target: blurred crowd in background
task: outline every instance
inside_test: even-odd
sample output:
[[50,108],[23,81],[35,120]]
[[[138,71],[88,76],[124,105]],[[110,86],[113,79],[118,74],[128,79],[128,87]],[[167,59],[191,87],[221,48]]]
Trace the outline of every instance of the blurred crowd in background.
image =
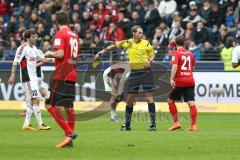
[[131,27],[134,25],[140,25],[144,29],[145,37],[154,46],[157,60],[164,61],[168,61],[170,57],[169,52],[175,37],[179,35],[185,35],[186,39],[185,46],[193,52],[197,61],[218,61],[223,58],[220,53],[224,48],[228,49],[233,47],[233,42],[240,45],[240,2],[237,0],[197,0],[193,1],[187,0],[0,0],[0,61],[13,60],[17,47],[23,43],[23,32],[27,29],[35,30],[38,34],[37,47],[41,48],[44,52],[52,48],[52,40],[57,29],[55,12],[62,10],[69,13],[69,18],[70,26],[74,32],[78,34],[81,42],[81,56],[82,60],[89,60],[100,50],[105,46],[120,40],[131,38]]

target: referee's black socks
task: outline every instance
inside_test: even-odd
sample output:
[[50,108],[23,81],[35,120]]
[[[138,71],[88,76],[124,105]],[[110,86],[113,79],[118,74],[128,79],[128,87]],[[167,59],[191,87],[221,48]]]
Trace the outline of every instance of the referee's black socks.
[[151,124],[152,125],[156,126],[155,125],[155,121],[156,113],[155,107],[155,103],[148,103],[148,108],[150,116]]
[[131,117],[133,110],[133,106],[128,106],[127,104],[125,114],[125,122],[126,128],[129,128],[130,126],[131,121]]

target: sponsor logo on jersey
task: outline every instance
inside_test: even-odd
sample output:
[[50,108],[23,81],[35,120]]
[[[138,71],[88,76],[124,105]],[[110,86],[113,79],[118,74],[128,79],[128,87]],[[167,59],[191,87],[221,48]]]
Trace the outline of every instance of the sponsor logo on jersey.
[[61,43],[61,39],[58,39],[58,38],[54,40],[54,45],[60,45]]

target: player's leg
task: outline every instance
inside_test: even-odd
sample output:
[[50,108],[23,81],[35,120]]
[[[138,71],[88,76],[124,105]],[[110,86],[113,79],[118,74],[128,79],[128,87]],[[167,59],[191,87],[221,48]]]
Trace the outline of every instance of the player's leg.
[[41,95],[43,98],[46,97],[47,93],[47,90],[46,89],[41,87],[39,90]]
[[[62,106],[59,106],[49,105],[47,103],[46,107],[47,107],[49,112],[52,116],[57,124],[62,128],[65,134],[64,133],[64,138],[60,143],[56,145],[57,148],[61,148],[65,147],[69,145],[72,146],[72,142],[77,136],[77,135],[74,131],[75,117],[74,110],[72,109],[66,109],[66,108]],[[70,116],[72,118],[70,122],[70,119],[66,120],[66,116],[65,118],[64,115],[66,113],[61,113],[65,110],[70,111],[67,113],[72,115],[67,115],[68,117]],[[70,125],[68,124],[71,123]],[[72,123],[72,127],[71,125]]]
[[111,107],[110,116],[111,121],[117,121],[118,123],[119,119],[116,114],[116,109],[117,103],[115,101],[116,95],[117,97],[117,93],[116,91],[113,83],[113,79],[111,79],[111,78],[107,76],[103,76],[103,78],[105,90],[107,92],[111,95],[110,103]]
[[185,103],[186,101],[190,109],[191,124],[189,128],[188,127],[188,131],[196,131],[197,129],[196,121],[197,119],[197,109],[195,103],[194,90],[194,86],[192,87],[186,87],[183,94],[184,99]]
[[181,128],[180,122],[179,121],[178,112],[175,102],[176,100],[180,100],[182,96],[182,88],[180,87],[175,87],[175,88],[171,90],[167,101],[168,101],[169,109],[170,112],[173,119],[173,121],[172,126],[167,130],[171,131],[176,130]]
[[29,82],[28,83],[28,87],[32,88],[31,89],[32,95],[31,94],[32,100],[32,108],[36,119],[38,124],[38,129],[41,130],[47,130],[51,129],[51,127],[44,124],[42,119],[40,107],[39,108],[40,100],[40,94],[38,86],[38,82],[36,81],[31,81]]
[[[19,113],[19,116],[22,117],[26,117],[27,107],[30,106],[31,106],[31,100],[26,100],[26,94],[25,96],[25,106],[23,107],[25,107],[23,112]],[[27,93],[23,93],[25,94]],[[30,105],[29,106],[29,104],[30,104]]]
[[133,105],[135,101],[135,98],[137,94],[135,93],[130,93],[132,94],[128,94],[127,97],[127,103],[125,113],[125,123],[126,124],[122,125],[121,130],[124,131],[131,130],[131,118],[133,110]]
[[69,125],[73,132],[75,129],[75,112],[73,104],[74,102],[76,93],[75,92],[75,83],[68,82],[64,82],[68,84],[65,87],[64,92],[65,90],[65,96],[63,97],[64,101],[62,101],[60,105],[63,105],[66,112],[68,125]]
[[190,109],[191,123],[191,125],[189,129],[187,130],[190,131],[196,131],[197,129],[197,122],[196,124],[197,116],[197,109],[194,101],[189,101],[187,102]]
[[30,91],[28,86],[26,81],[25,83],[24,81],[23,86],[25,94],[26,104],[26,111],[24,123],[22,129],[27,130],[36,130],[35,128],[31,127],[30,122],[33,112],[31,98],[31,91]]
[[128,90],[127,99],[127,103],[125,113],[125,124],[121,126],[121,131],[131,130],[130,126],[131,122],[131,116],[133,111],[133,107],[135,102],[135,98],[138,93],[140,84],[141,84],[141,78],[137,72],[131,72],[129,76],[127,82],[128,80],[127,86]]
[[50,95],[48,94],[50,94],[46,88],[45,84],[44,86],[43,78],[38,78],[38,83],[39,91],[41,95],[41,97],[47,99],[45,98],[49,98]]
[[149,70],[144,71],[141,75],[143,90],[144,93],[145,91],[146,100],[148,104],[148,109],[150,117],[151,122],[148,131],[156,131],[156,112],[155,105],[153,97],[153,94],[156,89],[154,82],[152,73],[151,69],[147,69]]
[[68,124],[73,131],[75,130],[75,111],[73,107],[64,107],[67,117],[67,120]]
[[60,143],[55,146],[58,148],[68,147],[73,147],[73,143],[72,142],[77,136],[77,135],[74,130],[75,128],[75,110],[70,106],[71,107],[62,106],[58,106],[56,107],[55,108],[55,114],[58,119],[55,119],[56,121],[61,127],[64,131],[65,133],[64,138]]
[[146,97],[146,100],[148,104],[148,109],[150,117],[150,122],[151,120],[150,126],[148,130],[151,131],[156,131],[156,113],[155,104],[153,98],[153,92],[147,92],[145,93]]
[[[63,81],[60,81],[56,80],[52,82],[50,86],[50,92],[51,90],[50,96],[45,102],[49,112],[53,117],[56,122],[63,130],[65,134],[64,135],[64,140],[59,143],[59,144],[55,146],[59,148],[65,147],[72,143],[72,142],[77,136],[78,135],[74,132],[75,124],[75,115],[73,107],[73,101],[75,97],[75,84],[67,84]],[[65,118],[64,115],[68,115]],[[66,96],[67,93],[67,98]]]
[[121,121],[120,120],[116,113],[116,109],[117,105],[116,101],[115,101],[117,96],[117,92],[115,90],[110,92],[111,96],[110,102],[111,108],[110,114],[111,116],[111,121],[117,122]]
[[46,125],[47,124],[43,123],[42,117],[41,115],[41,111],[39,106],[40,100],[39,98],[33,98],[32,101],[32,106],[34,113],[36,119],[38,123],[38,129],[41,130],[47,130],[51,129],[51,127]]

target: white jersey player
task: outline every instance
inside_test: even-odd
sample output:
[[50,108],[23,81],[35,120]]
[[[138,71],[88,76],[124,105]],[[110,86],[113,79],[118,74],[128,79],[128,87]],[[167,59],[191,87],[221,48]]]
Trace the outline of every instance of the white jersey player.
[[23,127],[24,130],[37,130],[29,125],[30,121],[30,120],[33,113],[34,113],[38,123],[38,129],[43,130],[47,130],[51,128],[51,127],[45,125],[42,120],[41,115],[39,104],[40,100],[40,95],[39,91],[37,74],[36,70],[37,64],[37,59],[41,60],[44,59],[44,55],[39,53],[39,50],[33,45],[36,43],[37,35],[36,33],[30,30],[28,30],[24,33],[24,37],[26,41],[27,42],[21,45],[21,46],[17,48],[16,54],[13,62],[12,71],[11,75],[8,81],[9,84],[12,85],[15,79],[16,67],[18,63],[20,66],[20,79],[22,83],[25,93],[26,101],[28,102],[26,110],[26,116]]
[[[44,77],[41,67],[44,63],[52,61],[55,61],[51,58],[45,58],[43,62],[42,56],[43,58],[44,56],[44,55],[42,51],[41,50],[37,50],[39,51],[39,55],[37,61],[37,66],[36,70],[38,81],[38,86],[41,97],[42,98],[46,99],[47,98],[51,95],[50,94],[47,90],[47,87],[43,80],[44,78]],[[26,104],[25,109],[27,108],[28,104],[30,104],[30,101],[32,100],[24,99],[26,100]],[[25,117],[26,115],[26,110],[24,112],[20,113],[20,116]]]
[[234,68],[238,68],[236,67],[240,66],[240,45],[236,46],[233,50],[232,55],[232,67]]
[[119,62],[117,63],[112,65],[105,70],[103,74],[103,79],[104,83],[105,91],[110,92],[111,96],[111,120],[114,121],[118,122],[119,120],[119,119],[116,114],[116,109],[117,103],[118,103],[122,100],[123,96],[123,93],[124,85],[127,79],[130,72],[130,68],[128,63],[126,62]]

